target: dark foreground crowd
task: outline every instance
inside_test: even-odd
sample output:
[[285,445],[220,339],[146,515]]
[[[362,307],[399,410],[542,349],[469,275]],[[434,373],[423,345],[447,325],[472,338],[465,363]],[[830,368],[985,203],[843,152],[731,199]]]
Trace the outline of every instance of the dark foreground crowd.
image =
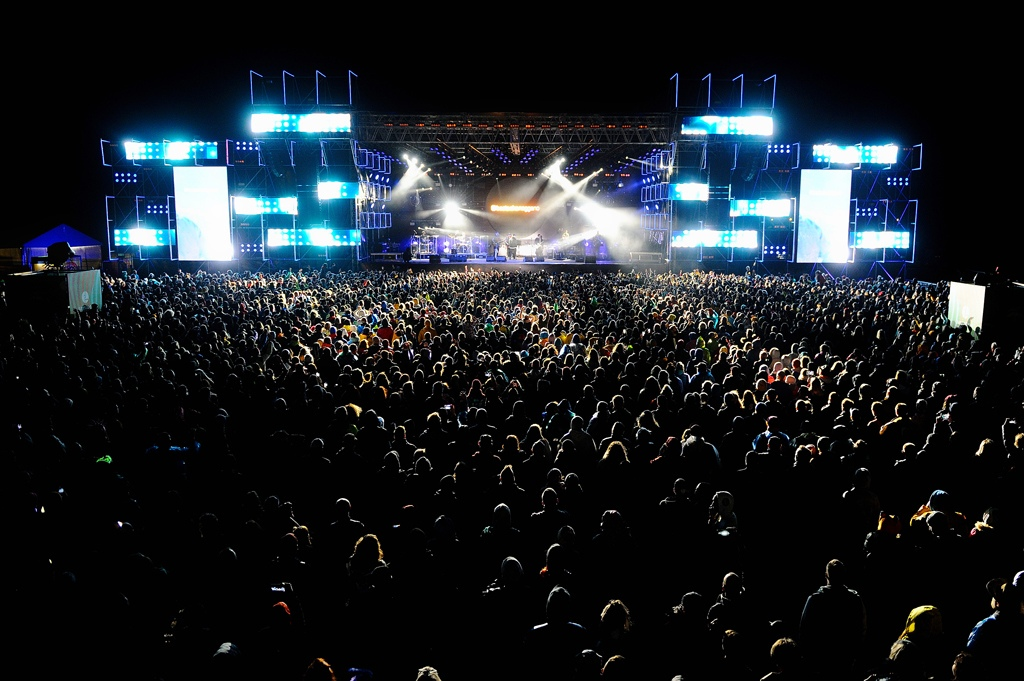
[[181,679],[390,679],[892,680],[1021,678],[1024,424],[1024,339],[991,338],[946,320],[948,285],[907,281],[624,271],[613,273],[328,271],[103,276],[103,305],[61,318],[1,316],[5,496],[14,508],[8,527],[8,669],[32,678]]

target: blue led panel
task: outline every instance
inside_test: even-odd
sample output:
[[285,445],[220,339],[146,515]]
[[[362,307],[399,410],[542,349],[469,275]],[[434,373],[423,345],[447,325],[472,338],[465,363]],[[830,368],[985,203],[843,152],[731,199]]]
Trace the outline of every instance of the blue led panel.
[[324,181],[317,184],[318,197],[320,200],[343,199],[354,199],[358,197],[360,187],[358,182]]
[[173,230],[167,229],[134,228],[130,229],[113,229],[114,247],[133,246],[156,247],[168,247],[174,243]]
[[790,199],[761,199],[753,200],[731,199],[730,204],[730,217],[756,216],[761,217],[787,217],[791,214],[792,204]]
[[234,211],[236,215],[284,214],[298,215],[297,197],[264,198],[257,198],[233,196]]
[[754,136],[766,136],[770,137],[773,133],[773,120],[771,116],[762,115],[742,116],[709,116],[686,117],[683,121],[680,132],[684,135],[731,135]]
[[706,183],[678,183],[670,185],[670,189],[671,193],[670,197],[672,200],[691,201],[703,201],[705,202],[709,200],[709,185]]
[[286,133],[290,132],[309,133],[349,133],[352,129],[350,113],[322,113],[300,114],[268,113],[254,113],[251,117],[251,129],[253,133]]
[[758,230],[722,230],[702,229],[700,230],[683,230],[673,233],[671,239],[671,246],[677,248],[694,248],[698,247],[719,248],[748,248],[752,249],[758,247]]
[[910,232],[901,230],[893,231],[877,231],[867,230],[854,232],[853,237],[853,247],[857,248],[878,249],[910,249]]
[[897,163],[898,146],[894,144],[882,145],[861,145],[845,146],[830,144],[820,144],[812,146],[812,154],[814,162],[821,163],[859,165],[864,164],[891,165]]
[[197,141],[188,142],[180,141],[148,142],[126,141],[124,145],[126,160],[135,160],[139,161],[152,160],[165,160],[169,161],[182,160],[216,160],[218,156],[218,143]]
[[266,247],[290,247],[294,246],[319,247],[335,247],[354,246],[360,244],[360,235],[359,230],[349,230],[318,228],[296,229],[272,228],[267,230],[266,237]]

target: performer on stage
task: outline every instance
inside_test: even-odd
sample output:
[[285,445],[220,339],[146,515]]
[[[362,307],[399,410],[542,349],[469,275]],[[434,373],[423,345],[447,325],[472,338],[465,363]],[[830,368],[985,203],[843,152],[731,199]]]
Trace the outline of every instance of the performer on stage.
[[535,238],[535,256],[538,258],[543,258],[544,254],[543,252],[544,246],[544,239],[543,235],[538,233],[538,234]]
[[507,250],[509,259],[515,259],[518,246],[519,242],[515,235],[510,234],[508,238],[507,244],[508,248]]

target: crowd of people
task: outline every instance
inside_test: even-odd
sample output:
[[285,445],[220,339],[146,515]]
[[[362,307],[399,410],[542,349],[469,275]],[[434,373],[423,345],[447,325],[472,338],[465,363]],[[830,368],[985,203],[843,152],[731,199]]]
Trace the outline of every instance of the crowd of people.
[[63,316],[1,314],[6,482],[15,512],[6,556],[13,567],[12,650],[38,678],[102,675],[135,679],[490,679],[815,680],[1020,678],[1024,544],[1020,496],[1024,450],[1024,338],[997,338],[948,322],[948,282],[641,270],[578,272],[455,269],[333,271],[326,266],[273,272],[103,273],[103,303]]

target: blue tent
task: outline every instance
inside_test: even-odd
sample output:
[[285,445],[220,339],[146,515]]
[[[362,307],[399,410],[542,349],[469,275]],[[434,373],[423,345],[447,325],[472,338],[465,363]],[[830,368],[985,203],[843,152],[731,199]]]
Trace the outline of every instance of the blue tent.
[[68,242],[75,255],[75,260],[80,259],[82,269],[97,269],[101,267],[103,259],[103,245],[95,239],[65,224],[61,224],[34,238],[24,244],[22,250],[22,265],[33,268],[36,263],[45,262],[49,246],[55,243]]

